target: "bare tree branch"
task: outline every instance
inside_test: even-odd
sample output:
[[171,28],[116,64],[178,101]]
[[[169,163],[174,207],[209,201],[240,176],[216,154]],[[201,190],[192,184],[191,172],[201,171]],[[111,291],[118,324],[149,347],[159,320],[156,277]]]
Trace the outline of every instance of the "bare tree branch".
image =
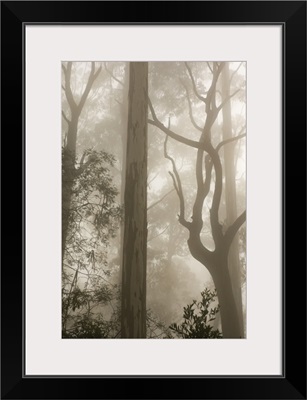
[[191,147],[202,149],[205,149],[205,145],[196,141],[188,139],[177,134],[164,126],[158,119],[155,113],[154,109],[150,100],[150,98],[148,98],[148,102],[151,112],[153,119],[154,120],[148,120],[148,123],[159,128],[161,130],[167,135],[176,140]]
[[[216,119],[218,114],[225,102],[235,95],[236,92],[230,96],[218,107],[216,107],[215,100],[215,94],[217,81],[225,63],[213,63],[213,74],[212,81],[205,100],[207,116],[200,140],[197,142],[178,135],[167,128],[158,120],[150,100],[148,101],[153,120],[149,120],[148,122],[162,130],[167,135],[164,146],[165,157],[171,161],[173,166],[173,173],[170,173],[172,180],[180,201],[180,208],[179,221],[189,229],[190,233],[193,237],[194,243],[201,231],[203,223],[202,218],[202,210],[204,201],[210,190],[210,185],[212,177],[212,167],[214,167],[215,173],[215,182],[212,203],[210,211],[210,220],[213,239],[216,245],[220,244],[223,237],[222,226],[219,222],[219,210],[222,192],[223,183],[222,166],[218,151],[221,147],[227,143],[226,141],[220,144],[216,150],[212,145],[211,140],[211,128]],[[168,136],[182,143],[198,149],[196,165],[197,193],[193,209],[192,222],[187,222],[184,217],[184,200],[180,178],[178,174],[174,160],[167,154],[166,145]],[[205,150],[208,154],[205,164],[206,172],[206,178],[203,183],[203,153]],[[208,254],[211,252],[201,244],[202,252],[206,249]],[[193,82],[193,76],[187,65],[192,80]]]
[[215,171],[215,181],[212,204],[210,212],[210,219],[212,231],[212,234],[215,244],[219,243],[222,236],[222,232],[218,214],[220,205],[223,182],[221,161],[217,151],[213,147],[211,141],[211,128],[217,117],[219,111],[216,107],[215,102],[215,93],[217,81],[223,67],[224,67],[224,63],[213,63],[213,75],[211,84],[207,94],[206,103],[206,111],[207,115],[202,135],[200,142],[205,143],[205,150],[211,158],[206,160],[206,180],[203,184],[203,155],[201,150],[198,150],[196,166],[196,176],[198,189],[193,209],[193,223],[197,232],[200,232],[202,228],[202,209],[204,201],[210,190],[210,186],[212,170],[212,163]]
[[[198,185],[197,192],[193,208],[192,224],[199,233],[200,233],[203,225],[202,220],[202,215],[203,205],[206,198],[210,191],[210,187],[212,176],[212,170],[213,164],[210,156],[206,154],[205,161],[205,169],[206,175],[204,184],[202,181],[203,174],[201,174],[201,180],[198,181]],[[202,162],[202,157],[198,160],[196,168],[199,169],[203,169],[199,162]]]
[[207,62],[207,65],[212,74],[213,74],[213,71],[211,67],[209,62]]
[[79,113],[81,113],[88,95],[94,82],[100,73],[102,68],[101,65],[95,73],[95,62],[92,62],[91,65],[91,70],[90,75],[87,82],[86,87],[81,97],[80,101],[78,105],[78,109]]
[[239,66],[236,68],[236,71],[235,69],[231,75],[229,82],[229,86],[230,85],[234,76],[243,64],[243,62],[240,62]]
[[197,191],[195,201],[193,206],[192,223],[192,228],[194,232],[200,235],[203,225],[203,221],[202,216],[203,206],[205,199],[209,193],[210,189],[211,178],[212,172],[212,167],[213,165],[211,161],[211,157],[208,155],[206,155],[205,160],[205,169],[206,175],[205,182],[203,182],[203,151],[198,150],[196,166]]
[[148,239],[147,238],[147,243],[160,236],[169,228],[169,225],[167,225],[163,230],[156,235]]
[[227,102],[239,92],[242,90],[240,89],[237,90],[233,93],[224,99],[221,103],[217,108],[218,111],[220,111]]
[[215,172],[215,183],[212,204],[210,211],[210,219],[212,230],[212,234],[215,244],[216,244],[220,241],[222,233],[222,228],[219,222],[219,210],[222,192],[223,182],[222,170],[222,166],[220,158],[217,152],[213,147],[211,143],[207,145],[210,147],[209,154],[212,160]]
[[173,173],[169,171],[170,172],[168,172],[172,179],[174,187],[178,196],[179,198],[180,196],[180,195],[178,187],[177,182]]
[[227,230],[224,235],[225,241],[226,246],[229,248],[234,238],[234,237],[243,223],[246,221],[246,209],[233,223]]
[[211,111],[215,111],[215,115],[214,119],[216,118],[219,111],[216,106],[216,85],[221,72],[225,64],[226,63],[222,62],[218,64],[217,62],[213,62],[213,75],[211,84],[206,97],[206,111],[208,115]]
[[149,188],[150,185],[156,178],[159,174],[159,170],[149,181],[149,176],[148,176],[147,181],[147,185]]
[[107,68],[107,64],[105,61],[104,64],[105,69],[111,77],[113,79],[117,82],[122,86],[124,86],[124,83],[113,75],[113,73]]
[[168,136],[165,137],[164,146],[164,157],[169,160],[171,161],[173,169],[173,175],[170,171],[170,174],[172,177],[175,189],[178,195],[179,199],[180,210],[179,217],[179,221],[183,226],[188,227],[190,226],[190,223],[185,220],[185,208],[184,199],[181,182],[179,174],[177,170],[175,162],[172,157],[168,155],[167,150],[167,144]]
[[230,138],[223,141],[218,144],[215,150],[216,150],[218,153],[220,149],[225,145],[234,141],[236,141],[244,137],[246,137],[246,133],[242,134],[241,134]]
[[164,196],[149,206],[148,205],[147,211],[148,211],[157,205],[165,199],[168,195],[172,193],[175,189],[171,189],[171,190],[167,192]]
[[207,99],[199,94],[197,90],[196,85],[191,69],[188,64],[189,63],[185,62],[185,65],[191,80],[193,88],[194,94],[195,94],[197,98],[206,104],[207,100]]
[[71,121],[69,120],[63,110],[62,111],[62,115],[64,119],[67,123],[69,125]]
[[[212,147],[210,136],[211,127],[216,119],[219,111],[214,105],[215,98],[212,94],[215,89],[218,77],[225,63],[214,65],[214,72],[211,85],[206,98],[207,117],[203,131],[199,142],[184,138],[164,126],[158,119],[149,98],[149,105],[152,115],[154,121],[149,120],[148,122],[156,126],[169,136],[182,143],[198,149],[196,170],[198,189],[196,200],[193,211],[193,222],[189,226],[193,224],[195,231],[200,232],[202,227],[202,221],[201,217],[203,201],[208,194],[210,187],[211,177],[206,176],[206,189],[204,185],[202,169],[203,159],[202,151],[206,151],[210,156],[215,170],[216,177],[211,210],[210,211],[210,218],[212,230],[212,235],[215,243],[218,243],[222,235],[222,231],[218,215],[222,191],[222,167],[220,158],[217,151]],[[174,176],[173,179],[179,198],[182,196],[181,204],[183,204],[183,195],[180,191],[178,180]],[[210,175],[212,170],[212,165],[210,168]]]
[[181,80],[180,79],[181,83],[185,89],[189,108],[189,113],[190,119],[192,124],[195,128],[196,129],[202,132],[202,128],[198,126],[194,118],[192,108],[191,101],[189,95],[188,89],[184,82]]
[[168,136],[179,142],[187,145],[194,148],[199,149],[205,149],[205,144],[192,140],[186,138],[180,135],[179,135],[167,128],[159,121],[148,120],[149,124],[157,127],[161,130]]

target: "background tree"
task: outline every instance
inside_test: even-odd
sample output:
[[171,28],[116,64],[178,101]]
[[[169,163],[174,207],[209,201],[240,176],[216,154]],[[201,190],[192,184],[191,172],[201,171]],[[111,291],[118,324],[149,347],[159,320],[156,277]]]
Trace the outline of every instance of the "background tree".
[[72,62],[68,62],[66,66],[63,62],[62,64],[62,68],[64,76],[64,85],[62,86],[70,109],[70,117],[68,117],[62,109],[62,115],[68,126],[64,144],[63,159],[62,163],[63,177],[62,206],[62,258],[63,260],[65,249],[69,222],[70,206],[72,191],[72,187],[76,176],[81,173],[90,161],[88,159],[88,163],[84,163],[84,157],[81,158],[79,168],[76,168],[76,151],[78,127],[79,119],[87,98],[94,82],[97,78],[101,70],[100,66],[96,72],[94,62],[91,63],[91,70],[85,88],[80,97],[79,101],[76,100],[73,95],[71,85]]
[[[223,147],[224,153],[224,167],[225,183],[224,190],[225,195],[226,217],[225,224],[227,228],[236,220],[237,216],[236,176],[235,153],[237,141],[232,141]],[[241,266],[239,255],[239,244],[238,235],[235,235],[229,250],[228,263],[234,295],[237,307],[241,333],[242,338],[244,334],[243,313],[242,301]],[[230,101],[226,101],[222,109],[223,124],[222,122],[223,141],[225,142],[232,139],[233,135],[231,104],[231,99]],[[230,95],[231,78],[229,68],[229,63],[226,61],[221,73],[221,93],[223,101],[228,99]],[[243,127],[238,135],[242,135]],[[240,62],[238,69],[242,64]],[[232,76],[233,78],[235,71]]]

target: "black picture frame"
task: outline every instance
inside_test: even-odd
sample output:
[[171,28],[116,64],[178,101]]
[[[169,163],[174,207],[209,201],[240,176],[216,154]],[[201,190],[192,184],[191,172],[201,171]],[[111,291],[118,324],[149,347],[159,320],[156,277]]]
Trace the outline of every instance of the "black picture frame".
[[[2,196],[1,338],[1,395],[3,399],[97,399],[101,398],[122,399],[190,399],[306,399],[306,212],[306,10],[306,1],[250,1],[144,2],[26,1],[1,1],[1,88]],[[188,377],[175,376],[75,377],[59,376],[23,377],[24,355],[24,268],[25,222],[24,218],[25,202],[25,173],[24,86],[24,29],[26,24],[120,24],[191,25],[195,24],[244,25],[283,25],[283,113],[283,279],[284,291],[283,372],[282,376],[194,376]],[[22,247],[20,241],[20,221],[22,221]]]

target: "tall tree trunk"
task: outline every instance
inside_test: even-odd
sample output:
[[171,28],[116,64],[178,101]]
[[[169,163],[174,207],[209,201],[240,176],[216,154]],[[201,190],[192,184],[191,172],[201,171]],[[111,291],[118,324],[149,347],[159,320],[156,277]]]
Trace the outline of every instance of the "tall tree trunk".
[[148,103],[148,62],[131,62],[129,74],[128,117],[125,193],[125,205],[124,240],[122,276],[121,338],[146,338],[146,275],[147,227],[147,125]]
[[[235,170],[235,148],[236,142],[232,142],[224,146],[224,158],[225,192],[226,214],[227,228],[237,219],[237,214]],[[242,306],[241,276],[241,272],[239,254],[239,250],[238,233],[234,238],[229,250],[228,263],[229,271],[231,279],[234,296],[238,312],[240,327],[240,336],[244,337],[243,311]],[[230,139],[232,135],[231,102],[227,101],[222,109],[223,123],[223,141]],[[230,87],[229,64],[230,63],[226,62],[221,74],[222,88],[222,100],[227,99],[230,95]]]

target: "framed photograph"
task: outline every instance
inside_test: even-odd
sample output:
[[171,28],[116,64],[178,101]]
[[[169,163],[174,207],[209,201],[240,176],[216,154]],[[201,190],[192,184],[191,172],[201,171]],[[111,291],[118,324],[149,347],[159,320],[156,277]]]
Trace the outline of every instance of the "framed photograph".
[[[2,312],[2,362],[1,395],[3,399],[115,398],[306,399],[306,225],[306,2],[300,1],[248,2],[223,1],[175,2],[1,2],[2,47],[2,137],[3,181]],[[17,256],[16,225],[22,221],[22,250]],[[11,158],[15,154],[22,158],[22,175]]]

